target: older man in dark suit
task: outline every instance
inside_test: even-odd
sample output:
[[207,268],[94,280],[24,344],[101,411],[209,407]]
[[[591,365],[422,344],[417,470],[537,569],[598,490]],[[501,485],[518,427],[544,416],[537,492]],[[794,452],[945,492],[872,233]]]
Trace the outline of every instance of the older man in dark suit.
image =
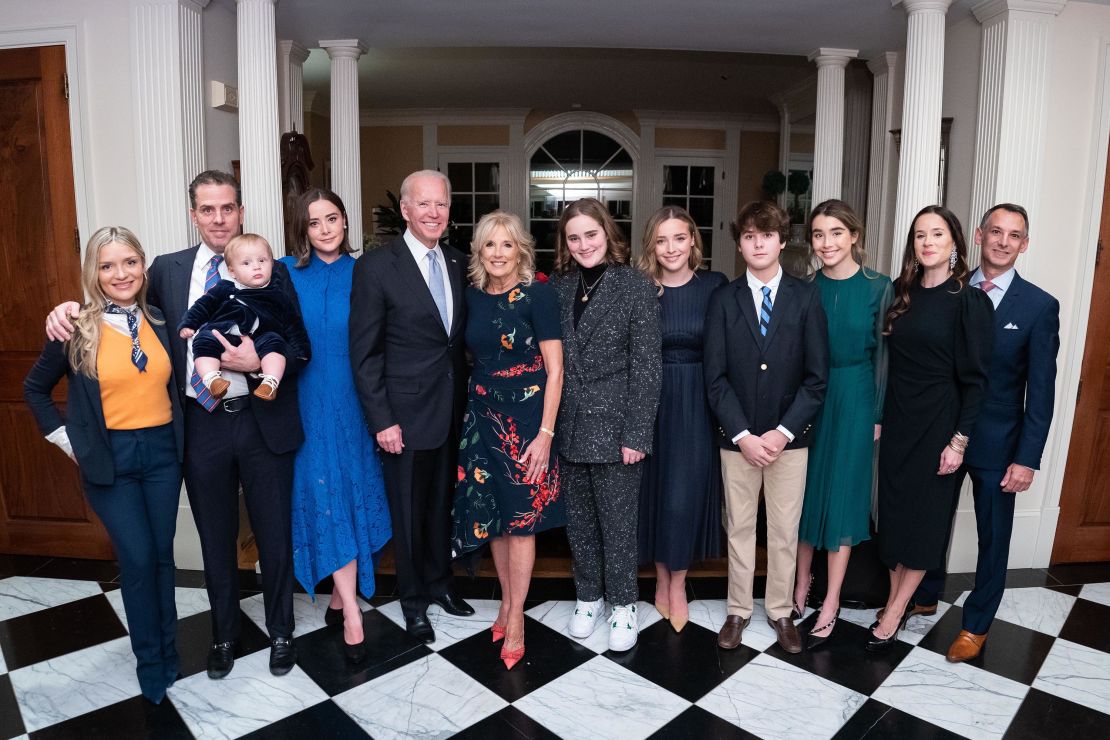
[[[962,629],[949,648],[946,659],[957,663],[979,656],[1005,591],[1006,571],[1017,494],[1028,490],[1040,463],[1053,414],[1057,356],[1059,348],[1059,301],[1043,290],[1022,278],[1014,268],[1018,257],[1028,249],[1028,214],[1020,205],[1001,203],[986,211],[974,236],[982,251],[980,267],[971,275],[970,284],[986,292],[995,307],[995,339],[982,411],[970,437],[964,464],[972,480],[978,537],[978,556],[974,588],[963,606]],[[916,592],[910,606],[911,614],[934,614],[945,575],[943,570],[929,572]]]
[[741,209],[732,229],[747,267],[745,274],[717,291],[711,299],[706,322],[704,364],[709,403],[718,421],[727,518],[729,587],[726,619],[717,639],[723,649],[737,648],[753,611],[756,527],[759,496],[763,488],[767,515],[767,576],[765,610],[781,647],[789,653],[799,653],[803,647],[791,617],[799,521],[804,496],[810,427],[824,399],[829,362],[827,321],[816,286],[785,274],[778,261],[789,234],[789,219],[779,206],[769,202],[751,202]]
[[436,637],[426,611],[433,602],[452,615],[472,615],[474,609],[453,594],[450,561],[450,501],[457,461],[458,431],[466,398],[464,277],[466,258],[455,249],[439,244],[449,220],[450,184],[445,175],[432,169],[409,174],[400,189],[401,210],[408,227],[402,236],[359,259],[352,278],[350,332],[350,355],[357,389],[368,425],[382,451],[383,474],[390,506],[398,587],[408,633],[427,643]]
[[[238,573],[239,488],[241,482],[252,529],[259,551],[266,624],[271,640],[270,671],[281,676],[291,671],[296,659],[293,641],[293,563],[291,539],[291,502],[293,457],[303,438],[295,381],[286,383],[275,401],[264,401],[251,396],[261,365],[250,337],[244,337],[237,348],[225,342],[222,371],[231,386],[221,401],[213,400],[193,371],[191,344],[171,330],[169,340],[185,417],[184,479],[201,544],[207,590],[212,611],[213,640],[206,668],[210,679],[224,678],[233,668],[240,632]],[[190,306],[219,280],[229,278],[222,254],[228,242],[240,232],[243,212],[238,181],[228,173],[212,170],[199,174],[189,186],[190,215],[202,238],[197,246],[157,257],[150,265],[147,301],[162,311],[169,326],[176,327]],[[59,305],[47,320],[47,333],[52,339],[67,340],[71,330],[68,316],[76,314],[77,303]],[[310,355],[306,337],[288,344],[285,380],[293,380]],[[299,304],[287,274],[281,282],[299,313]],[[280,263],[274,264],[275,274],[287,269]]]

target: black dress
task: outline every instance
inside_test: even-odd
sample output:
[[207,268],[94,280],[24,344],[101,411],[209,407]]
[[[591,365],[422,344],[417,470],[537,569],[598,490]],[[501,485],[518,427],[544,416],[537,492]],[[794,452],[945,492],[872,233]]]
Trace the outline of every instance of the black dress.
[[720,496],[721,488],[720,461],[714,426],[707,400],[702,362],[704,324],[711,293],[728,282],[723,274],[700,271],[683,286],[665,289],[660,298],[662,333],[662,392],[654,433],[653,454],[646,458],[640,493],[639,550],[641,562],[656,561],[671,570],[686,570],[692,562],[719,555],[721,526]]
[[911,287],[909,310],[894,322],[892,333],[888,336],[889,374],[883,415],[878,472],[878,538],[880,558],[890,570],[899,564],[914,570],[927,570],[943,566],[953,514],[963,474],[937,475],[941,453],[956,431],[970,436],[977,419],[987,380],[987,369],[993,341],[993,305],[982,291],[951,279],[934,288]]

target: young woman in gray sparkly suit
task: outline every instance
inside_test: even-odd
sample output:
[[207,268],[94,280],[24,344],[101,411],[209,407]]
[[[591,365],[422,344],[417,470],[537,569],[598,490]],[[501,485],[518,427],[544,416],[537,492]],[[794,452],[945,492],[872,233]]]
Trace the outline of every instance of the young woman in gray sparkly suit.
[[643,273],[629,265],[629,246],[606,208],[600,201],[588,198],[575,201],[564,210],[558,226],[554,284],[559,299],[564,352],[565,378],[557,431],[567,513],[567,529],[573,557],[577,605],[568,625],[569,635],[586,639],[606,616],[605,601],[612,607],[608,648],[617,652],[632,648],[637,640],[637,514],[642,462],[650,451],[661,383],[661,333],[657,289]]

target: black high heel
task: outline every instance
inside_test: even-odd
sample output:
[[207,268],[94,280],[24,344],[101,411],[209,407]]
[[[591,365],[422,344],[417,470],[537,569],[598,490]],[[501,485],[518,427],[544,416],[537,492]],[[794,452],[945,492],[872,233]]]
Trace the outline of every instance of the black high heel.
[[838,608],[831,621],[815,629],[811,630],[807,637],[807,650],[811,650],[827,642],[834,634],[830,631],[826,636],[815,636],[812,632],[820,632],[831,626],[834,627],[839,617],[840,612],[840,608]]
[[344,622],[344,616],[342,608],[338,609],[334,609],[328,606],[325,610],[324,622],[328,626],[342,626]]
[[909,615],[904,615],[893,633],[888,638],[882,638],[878,637],[874,634],[874,630],[880,625],[877,620],[872,626],[868,641],[865,646],[867,651],[872,652],[882,652],[888,649],[897,641],[897,637],[899,633],[905,626],[909,618]]
[[804,612],[814,580],[814,576],[811,574],[806,593],[800,606],[797,602],[793,603],[790,617],[795,620],[800,619],[804,616]]
[[363,625],[364,637],[359,643],[353,645],[343,642],[344,652],[348,661],[357,665],[366,659],[366,647],[364,619],[360,610],[360,621]]

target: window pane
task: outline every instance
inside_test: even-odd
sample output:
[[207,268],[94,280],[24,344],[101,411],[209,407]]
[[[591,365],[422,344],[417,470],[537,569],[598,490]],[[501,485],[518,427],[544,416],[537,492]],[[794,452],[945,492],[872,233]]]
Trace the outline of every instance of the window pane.
[[475,222],[482,216],[495,210],[499,207],[499,195],[474,195],[474,218]]
[[711,226],[713,219],[713,198],[702,198],[690,197],[688,211],[698,226]]
[[461,224],[474,222],[473,196],[467,193],[452,195],[452,205],[450,215],[452,221]]
[[543,144],[542,148],[547,150],[556,160],[571,170],[579,169],[580,163],[580,131],[574,130],[553,137]]
[[462,225],[452,226],[448,233],[448,243],[465,254],[469,254],[471,250],[470,243],[473,233],[473,229],[470,224]]
[[475,177],[474,192],[499,192],[499,167],[498,163],[486,163],[480,162],[474,164]]
[[452,186],[452,191],[469,192],[473,191],[472,163],[449,163],[447,167],[447,174]]
[[687,198],[683,197],[664,197],[663,202],[663,206],[677,206],[685,209],[687,205]]
[[[663,194],[685,194],[687,191],[687,178],[688,168],[685,166],[664,166],[664,183]],[[665,199],[664,203],[668,205],[684,205],[684,203],[670,203]]]
[[703,248],[703,256],[707,257],[711,253],[713,238],[713,229],[698,229],[700,235],[702,240]]
[[695,195],[706,195],[711,196],[714,194],[715,182],[715,168],[711,167],[702,167],[694,166],[690,168],[690,194]]
[[604,134],[586,130],[583,134],[582,144],[584,168],[590,170],[597,169],[614,157],[621,148],[619,144]]

